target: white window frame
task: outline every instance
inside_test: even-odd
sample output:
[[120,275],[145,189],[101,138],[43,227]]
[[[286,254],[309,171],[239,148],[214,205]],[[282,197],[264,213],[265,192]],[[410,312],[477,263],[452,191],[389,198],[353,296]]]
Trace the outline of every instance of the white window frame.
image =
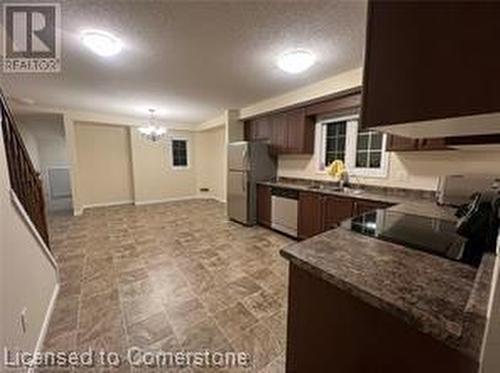
[[[186,170],[190,169],[191,162],[190,160],[191,158],[190,139],[186,137],[178,136],[174,136],[169,138],[169,144],[170,164],[172,169],[175,170]],[[175,141],[185,141],[186,143],[186,151],[187,165],[185,166],[175,166],[174,164],[173,143]]]
[[316,122],[316,137],[317,171],[322,174],[326,173],[326,166],[324,162],[326,150],[326,124],[334,122],[341,122],[346,121],[346,134],[345,163],[349,175],[353,176],[381,178],[387,177],[388,171],[389,154],[386,150],[387,139],[387,135],[384,134],[382,138],[382,145],[381,164],[380,168],[368,168],[356,167],[356,154],[359,124],[359,115],[350,115],[348,116],[332,117],[320,120]]

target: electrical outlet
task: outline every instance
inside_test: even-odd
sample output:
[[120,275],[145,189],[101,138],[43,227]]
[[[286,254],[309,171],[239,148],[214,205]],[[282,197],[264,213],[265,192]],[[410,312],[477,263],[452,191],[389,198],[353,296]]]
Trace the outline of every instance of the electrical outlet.
[[27,330],[27,321],[28,323],[27,316],[27,312],[28,310],[25,306],[22,310],[20,315],[21,327],[23,334],[25,334]]

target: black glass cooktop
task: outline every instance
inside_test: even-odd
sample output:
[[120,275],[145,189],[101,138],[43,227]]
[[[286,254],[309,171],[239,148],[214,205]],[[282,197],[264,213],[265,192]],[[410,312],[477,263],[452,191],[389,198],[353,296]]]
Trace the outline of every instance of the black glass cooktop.
[[372,211],[345,221],[341,225],[341,227],[355,232],[382,240],[400,244],[410,248],[427,252],[432,254],[478,267],[479,263],[480,257],[478,258],[467,245],[467,240],[456,233],[455,224],[449,221],[438,219],[424,217],[380,209]]

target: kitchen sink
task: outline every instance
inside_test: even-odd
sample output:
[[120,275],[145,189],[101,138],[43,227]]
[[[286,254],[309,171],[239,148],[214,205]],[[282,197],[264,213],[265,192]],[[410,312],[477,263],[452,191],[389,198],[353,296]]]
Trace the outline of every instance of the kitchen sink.
[[338,187],[322,185],[318,185],[312,185],[307,188],[311,190],[327,191],[336,192],[340,192],[353,195],[357,195],[362,193],[362,190],[360,189],[345,187]]
[[319,184],[321,185],[312,185],[308,187],[308,189],[315,190],[336,191],[340,191],[343,189],[339,187],[328,186],[324,185]]
[[344,193],[348,194],[357,195],[362,194],[364,192],[360,189],[352,188],[343,187],[345,188],[339,190],[343,192]]

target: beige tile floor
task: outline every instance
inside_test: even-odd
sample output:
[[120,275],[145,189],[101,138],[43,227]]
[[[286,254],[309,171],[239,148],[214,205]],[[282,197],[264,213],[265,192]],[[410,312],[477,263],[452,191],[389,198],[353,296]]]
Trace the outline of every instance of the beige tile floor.
[[[46,351],[84,351],[88,349],[120,352],[125,359],[128,348],[135,346],[147,351],[244,351],[251,355],[251,366],[245,369],[186,368],[158,369],[123,365],[111,371],[132,372],[180,371],[184,372],[215,371],[283,372],[286,328],[287,262],[279,256],[279,249],[291,242],[288,238],[259,227],[247,228],[226,219],[224,204],[209,200],[191,200],[138,207],[122,206],[87,210],[81,217],[55,216],[50,219],[51,246],[60,266],[61,289],[51,321],[44,346]],[[78,368],[79,371],[107,371],[100,369]]]

